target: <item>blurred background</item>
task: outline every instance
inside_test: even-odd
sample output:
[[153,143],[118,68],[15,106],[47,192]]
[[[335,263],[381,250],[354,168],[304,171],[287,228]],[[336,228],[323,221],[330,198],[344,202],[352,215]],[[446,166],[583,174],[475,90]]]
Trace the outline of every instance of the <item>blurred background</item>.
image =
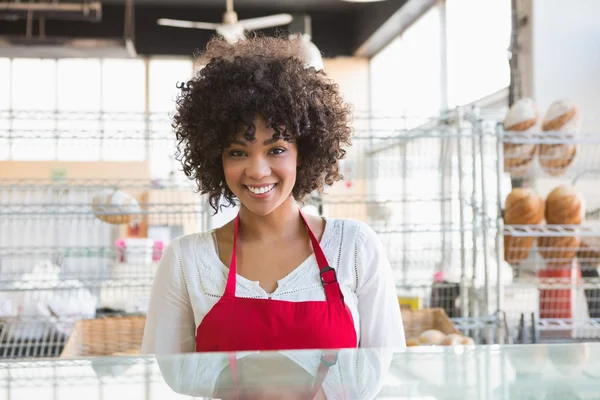
[[[178,84],[190,78],[199,67],[193,57],[215,33],[236,41],[244,31],[301,33],[309,61],[336,82],[355,111],[353,145],[342,164],[343,181],[304,200],[306,211],[331,217],[355,218],[369,223],[378,232],[394,269],[400,304],[415,310],[443,309],[456,329],[482,343],[596,340],[600,337],[600,297],[596,251],[581,255],[580,245],[594,250],[593,238],[599,236],[596,174],[600,167],[596,152],[600,124],[595,111],[600,105],[600,24],[600,2],[593,0],[384,0],[380,1],[306,0],[174,0],[30,1],[0,0],[0,358],[106,355],[137,351],[152,281],[162,251],[174,237],[220,226],[236,214],[233,208],[214,215],[205,198],[196,193],[175,159],[175,140],[170,126]],[[537,160],[519,177],[506,170],[504,152],[511,139],[503,124],[509,108],[522,98],[533,98],[542,116],[556,100],[571,99],[582,115],[577,137],[530,137],[534,145],[570,143],[577,146],[576,158],[557,174],[546,172]],[[505,198],[514,188],[532,188],[544,199],[556,186],[573,185],[585,200],[585,219],[575,228],[504,221]],[[575,250],[557,273],[540,274],[549,270],[547,258],[540,256],[537,237],[578,238]],[[532,237],[522,258],[507,256],[510,237]]]

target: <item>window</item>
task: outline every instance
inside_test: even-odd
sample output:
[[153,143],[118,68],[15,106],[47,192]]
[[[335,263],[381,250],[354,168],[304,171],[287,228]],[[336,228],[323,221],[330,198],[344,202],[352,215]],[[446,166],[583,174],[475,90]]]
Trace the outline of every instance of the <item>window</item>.
[[446,0],[448,79],[448,94],[450,107],[468,104],[507,87],[510,82],[510,68],[508,62],[508,50],[510,46],[511,22],[511,2],[507,0]]
[[11,68],[12,92],[11,105],[15,115],[12,121],[12,126],[14,138],[11,149],[13,159],[22,160],[52,160],[56,158],[56,149],[54,135],[56,124],[55,112],[56,108],[56,60],[38,59],[13,59]]
[[56,79],[57,95],[57,108],[60,116],[57,121],[57,127],[61,136],[57,145],[57,159],[67,161],[87,161],[100,159],[101,132],[100,113],[101,100],[102,96],[100,75],[101,71],[100,59],[62,59],[57,61],[57,75]]
[[[172,133],[171,122],[172,115],[175,110],[175,101],[178,94],[177,83],[187,81],[193,74],[193,62],[189,60],[174,60],[152,59],[149,64],[149,108],[151,115],[150,125],[152,137],[156,139],[151,142],[150,155],[152,162],[150,166],[151,170],[151,176],[156,179],[167,179],[172,172],[180,168],[174,158],[175,146],[175,139]],[[182,174],[177,175],[184,178]]]
[[439,12],[438,7],[433,7],[401,36],[397,38],[371,59],[371,105],[372,113],[376,116],[386,116],[387,122],[378,118],[374,119],[375,130],[384,129],[396,130],[413,128],[423,123],[430,117],[437,114],[440,108],[440,35]]
[[7,58],[0,58],[0,160],[8,159],[9,155],[9,143],[7,138],[10,125],[8,114],[10,108],[11,90],[11,61]]
[[102,126],[104,137],[101,148],[103,161],[143,161],[146,157],[146,149],[144,145],[146,124],[145,125],[146,93],[146,73],[144,60],[114,59],[103,59],[102,64],[102,98],[101,105],[103,113],[102,120]]

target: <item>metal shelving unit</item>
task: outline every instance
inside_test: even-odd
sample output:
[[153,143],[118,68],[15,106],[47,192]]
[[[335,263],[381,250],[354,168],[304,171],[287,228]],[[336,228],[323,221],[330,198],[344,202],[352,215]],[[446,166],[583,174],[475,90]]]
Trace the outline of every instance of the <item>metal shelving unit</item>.
[[[596,241],[600,236],[600,198],[595,188],[600,170],[600,137],[592,132],[556,135],[536,135],[526,139],[512,132],[505,132],[499,123],[492,135],[496,137],[498,156],[503,159],[504,144],[527,144],[536,146],[537,150],[527,180],[535,182],[535,187],[543,194],[558,186],[567,184],[575,187],[586,200],[586,215],[581,225],[506,225],[499,218],[497,234],[501,249],[507,243],[503,238],[511,238],[506,251],[508,260],[522,259],[516,255],[528,254],[527,259],[512,264],[516,277],[512,284],[502,288],[505,300],[503,310],[508,315],[510,334],[520,342],[554,342],[600,340],[600,277],[597,269],[600,259],[596,254],[597,248]],[[550,151],[540,152],[542,146],[555,148],[554,157],[562,160],[567,166],[559,170],[550,166],[557,160],[550,157]],[[552,276],[547,272],[557,265],[567,266],[563,276]],[[499,216],[503,212],[505,192],[498,199],[497,205]],[[503,167],[498,166],[498,180],[502,179]],[[591,245],[584,247],[581,242],[590,241]]]
[[[128,230],[139,233],[155,228],[163,229],[171,237],[207,229],[207,206],[195,194],[190,184],[169,181],[113,180],[0,180],[0,303],[2,310],[0,321],[0,358],[58,357],[72,333],[75,322],[84,319],[145,313],[153,279],[163,247],[134,246],[124,247],[120,240]],[[119,190],[139,200],[139,215],[133,224],[109,224],[97,218],[98,214],[92,207],[93,198],[100,190]]]
[[[171,158],[169,177],[155,180],[113,179],[0,180],[0,305],[4,315],[0,319],[0,357],[59,357],[76,320],[144,312],[161,249],[123,248],[117,242],[130,229],[164,228],[170,237],[209,229],[212,212],[205,199],[195,193],[192,183],[186,180]],[[495,250],[486,232],[492,227],[482,216],[488,204],[483,185],[490,170],[490,147],[481,141],[474,124],[461,109],[446,115],[420,120],[418,126],[403,118],[356,114],[353,144],[341,166],[345,180],[323,194],[309,199],[325,216],[359,219],[373,227],[387,252],[396,276],[399,295],[420,297],[424,306],[444,307],[458,327],[484,344],[499,340],[490,333],[500,324],[490,293],[490,275],[496,275],[491,258]],[[93,153],[93,161],[114,161],[105,150],[119,148],[121,158],[152,163],[156,154],[165,159],[165,154],[174,153],[175,143],[169,132],[171,122],[163,116],[140,113],[75,113],[2,111],[0,115],[0,141],[8,151],[0,152],[0,160],[19,161],[28,154],[19,151],[32,146],[45,148],[44,160],[55,161],[65,154],[86,156]],[[103,189],[121,190],[139,201],[138,224],[134,226],[110,224],[100,220],[92,207],[93,197]],[[89,307],[58,314],[52,309],[52,299]],[[435,280],[442,271],[446,280]]]

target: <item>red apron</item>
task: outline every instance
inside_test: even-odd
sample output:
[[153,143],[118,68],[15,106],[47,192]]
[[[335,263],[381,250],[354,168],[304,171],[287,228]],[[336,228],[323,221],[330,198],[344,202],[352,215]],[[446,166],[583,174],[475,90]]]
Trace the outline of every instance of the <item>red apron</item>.
[[[225,291],[222,297],[207,314],[197,328],[196,339],[196,351],[204,352],[278,351],[283,350],[357,348],[357,337],[351,313],[345,303],[335,270],[330,267],[319,243],[302,213],[300,212],[309,234],[318,265],[320,276],[327,301],[310,301],[296,302],[266,299],[241,298],[235,296],[236,284],[236,254],[239,223],[239,214],[235,219],[232,257]],[[333,357],[323,356],[315,383],[315,390],[319,390],[330,366],[335,364],[337,353],[333,353]],[[230,358],[233,375],[235,380],[235,355]]]

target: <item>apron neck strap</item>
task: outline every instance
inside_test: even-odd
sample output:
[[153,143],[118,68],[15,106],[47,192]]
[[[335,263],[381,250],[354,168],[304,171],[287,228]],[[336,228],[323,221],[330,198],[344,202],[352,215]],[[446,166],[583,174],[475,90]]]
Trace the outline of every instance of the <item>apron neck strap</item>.
[[237,264],[236,260],[237,246],[237,241],[239,229],[239,212],[234,219],[234,225],[233,246],[231,259],[229,267],[229,271],[224,295],[226,296],[235,297],[236,285]]
[[[301,217],[305,225],[308,232],[319,269],[321,281],[324,287],[326,297],[328,301],[336,301],[343,300],[343,295],[339,286],[337,279],[336,271],[330,266],[320,244],[309,225],[306,218],[300,209],[298,209]],[[226,287],[224,295],[235,297],[237,266],[237,242],[239,231],[239,212],[234,219],[234,224],[233,247]]]

